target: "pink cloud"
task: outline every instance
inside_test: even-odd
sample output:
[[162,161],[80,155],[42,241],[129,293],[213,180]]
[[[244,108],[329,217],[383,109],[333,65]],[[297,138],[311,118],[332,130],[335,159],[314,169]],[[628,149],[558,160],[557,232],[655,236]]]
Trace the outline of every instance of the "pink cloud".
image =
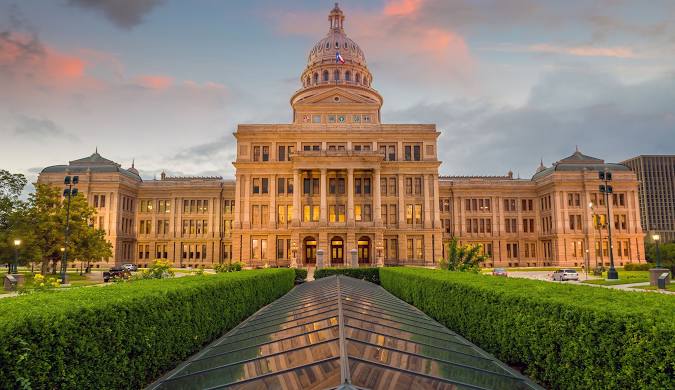
[[[388,62],[387,72],[398,73],[397,77],[406,77],[414,74],[416,79],[427,78],[437,84],[441,81],[463,84],[471,82],[475,61],[463,36],[447,26],[438,26],[419,20],[414,16],[424,4],[424,0],[390,0],[381,9],[373,11],[356,8],[344,9],[346,18],[345,27],[348,36],[356,41],[364,51],[368,61]],[[309,36],[319,40],[328,29],[327,10],[311,12],[304,11],[288,13],[280,19],[277,15],[269,15],[278,25],[279,32],[285,34]]]
[[163,75],[145,75],[137,77],[137,81],[138,85],[150,89],[159,90],[163,90],[169,87],[173,84],[173,78]]
[[413,14],[418,11],[422,3],[422,0],[391,0],[387,2],[384,8],[384,14],[388,16],[407,16]]
[[584,46],[562,46],[547,44],[536,44],[527,47],[527,51],[534,52],[563,54],[584,57],[602,57],[625,58],[635,58],[636,55],[631,48],[625,47],[606,47]]

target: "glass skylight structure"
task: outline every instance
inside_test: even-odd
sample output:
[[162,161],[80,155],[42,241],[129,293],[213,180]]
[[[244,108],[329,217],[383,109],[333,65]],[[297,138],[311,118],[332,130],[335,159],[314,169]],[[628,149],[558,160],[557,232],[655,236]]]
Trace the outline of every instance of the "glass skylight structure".
[[298,286],[283,297],[262,309],[148,388],[154,389],[437,389],[541,389],[537,385],[458,335],[375,284],[342,276],[333,276]]

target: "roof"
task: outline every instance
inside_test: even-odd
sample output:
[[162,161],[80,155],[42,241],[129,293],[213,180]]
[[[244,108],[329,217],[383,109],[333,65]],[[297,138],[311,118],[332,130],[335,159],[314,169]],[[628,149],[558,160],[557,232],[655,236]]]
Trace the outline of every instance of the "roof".
[[453,389],[462,388],[485,389],[536,389],[540,387],[458,335],[375,284],[342,276],[332,276],[298,286],[283,297],[262,309],[228,333],[149,387],[153,389],[208,388],[254,389],[263,388],[308,389],[387,389],[394,388],[417,389]]
[[617,163],[605,163],[604,160],[583,154],[578,149],[571,155],[558,161],[548,168],[544,167],[542,162],[536,173],[532,176],[532,180],[549,175],[557,171],[580,171],[584,170],[593,171],[602,171],[606,170],[614,172],[617,171],[629,171],[630,169],[625,165]]
[[95,173],[116,172],[135,180],[143,181],[135,168],[126,170],[119,164],[103,157],[96,151],[90,156],[75,160],[70,161],[68,165],[55,165],[44,168],[40,173],[57,173],[80,174],[85,174],[89,172]]

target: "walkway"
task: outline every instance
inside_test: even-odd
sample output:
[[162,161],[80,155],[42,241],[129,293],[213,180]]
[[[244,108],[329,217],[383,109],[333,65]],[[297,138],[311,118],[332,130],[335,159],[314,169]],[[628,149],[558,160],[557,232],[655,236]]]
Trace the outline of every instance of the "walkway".
[[180,389],[221,388],[244,389],[520,389],[540,389],[537,385],[413,307],[395,297],[379,286],[363,281],[342,276],[332,276],[303,284],[264,308],[152,385],[148,389]]

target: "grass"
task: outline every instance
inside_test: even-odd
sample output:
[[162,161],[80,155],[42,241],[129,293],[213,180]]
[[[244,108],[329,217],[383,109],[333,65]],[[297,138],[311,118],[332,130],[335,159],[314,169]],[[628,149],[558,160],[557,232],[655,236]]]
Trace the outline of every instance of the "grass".
[[[67,274],[69,279],[70,287],[78,287],[92,285],[101,283],[92,280],[88,280],[85,275],[80,275],[78,270],[75,272],[68,272]],[[34,288],[34,281],[33,274],[29,271],[19,271],[25,276],[24,288],[29,289]],[[58,279],[60,278],[60,274],[45,274],[46,279],[53,278]],[[4,273],[0,273],[0,279],[4,279],[6,272],[2,272]],[[0,293],[9,293],[9,291],[5,291],[4,290]]]
[[592,280],[582,281],[582,283],[600,285],[618,285],[634,283],[649,282],[649,271],[629,271],[619,270],[619,279],[615,280],[607,280],[607,273],[603,271],[602,279],[598,279]]
[[[630,288],[637,289],[653,291],[658,290],[657,286],[635,286]],[[675,292],[675,284],[671,283],[671,284],[666,285],[666,291],[670,291]]]
[[[498,268],[504,268],[508,272],[525,272],[548,271],[554,271],[558,270],[562,268],[569,269],[576,269],[581,274],[581,268],[575,267],[495,267]],[[483,273],[490,273],[496,268],[482,268],[481,271]]]

